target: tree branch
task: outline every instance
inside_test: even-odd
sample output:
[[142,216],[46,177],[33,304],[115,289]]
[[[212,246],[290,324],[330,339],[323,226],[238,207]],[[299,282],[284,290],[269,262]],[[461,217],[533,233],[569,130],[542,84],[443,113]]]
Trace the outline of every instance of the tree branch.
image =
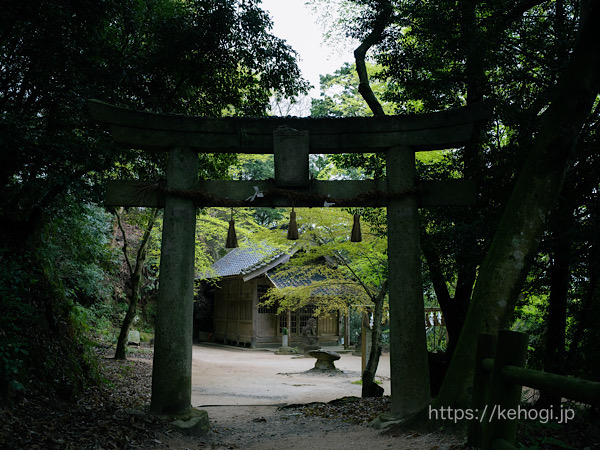
[[488,29],[490,29],[490,35],[494,35],[499,29],[504,29],[523,16],[523,14],[534,7],[539,5],[545,2],[545,0],[523,0],[516,3],[513,8],[505,12],[489,17],[486,21],[489,25]]
[[123,236],[123,251],[128,269],[131,278],[132,275],[133,277],[133,268],[127,253],[127,245],[128,247],[127,237],[123,226],[122,223],[120,214],[116,208],[115,209],[115,213],[117,218],[117,222],[120,230]]
[[393,8],[389,0],[382,0],[379,14],[374,23],[373,29],[360,45],[354,52],[356,64],[356,70],[359,77],[359,84],[358,91],[366,102],[375,116],[386,116],[384,110],[371,88],[366,67],[365,59],[367,51],[381,39],[382,35],[392,16],[393,12]]

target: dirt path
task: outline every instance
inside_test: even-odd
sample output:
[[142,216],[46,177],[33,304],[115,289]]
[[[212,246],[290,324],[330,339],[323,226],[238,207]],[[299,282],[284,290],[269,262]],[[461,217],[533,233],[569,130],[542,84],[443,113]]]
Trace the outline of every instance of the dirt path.
[[[305,415],[293,409],[279,410],[279,406],[299,403],[326,402],[346,396],[360,396],[362,386],[352,383],[360,380],[361,358],[345,352],[336,363],[339,373],[334,375],[308,372],[314,365],[315,359],[294,355],[275,355],[272,351],[244,349],[206,344],[193,347],[193,370],[192,405],[208,411],[211,423],[211,431],[206,437],[193,439],[164,436],[159,440],[163,449],[165,444],[172,448],[258,449],[263,450],[284,448],[301,449],[345,450],[350,449],[438,449],[449,448],[457,442],[440,435],[427,435],[381,436],[376,429],[360,425],[353,425],[343,421],[343,417],[325,418]],[[377,376],[388,396],[390,391],[389,366],[389,356],[383,354]]]
[[[340,353],[342,358],[334,363],[340,372],[335,374],[319,373],[306,373],[314,367],[315,358],[293,355],[275,355],[273,351],[244,349],[204,344],[193,346],[193,370],[192,406],[204,407],[214,405],[280,405],[296,403],[325,402],[346,396],[361,396],[361,385],[352,384],[361,380],[361,357],[346,353]],[[381,357],[376,379],[381,382],[386,394],[390,393],[390,378],[389,355],[385,354]]]

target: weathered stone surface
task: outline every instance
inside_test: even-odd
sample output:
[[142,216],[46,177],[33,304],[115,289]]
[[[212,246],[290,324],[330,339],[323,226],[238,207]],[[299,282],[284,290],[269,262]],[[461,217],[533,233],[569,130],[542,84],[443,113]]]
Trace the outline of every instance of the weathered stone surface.
[[[194,276],[195,247],[191,243],[195,241],[196,225],[196,208],[190,200],[173,196],[167,196],[163,220],[159,282],[159,291],[156,307],[155,336],[152,384],[151,411],[158,414],[173,414],[187,412],[191,406],[192,342],[193,326]],[[193,186],[198,176],[198,155],[183,147],[171,150],[167,172],[167,184],[169,188],[186,190]]]
[[181,419],[173,421],[171,424],[183,433],[190,436],[201,437],[206,435],[210,429],[210,423],[207,411],[194,409],[192,411],[191,417],[185,417]]
[[391,427],[398,424],[402,423],[402,419],[399,418],[389,413],[385,413],[380,415],[373,420],[367,425],[378,430],[383,430]]
[[469,142],[473,129],[473,122],[491,117],[492,110],[486,103],[477,103],[457,109],[423,114],[378,117],[322,118],[293,118],[285,117],[255,118],[241,117],[213,118],[149,113],[129,110],[91,99],[88,104],[93,118],[109,125],[115,142],[133,148],[157,150],[181,146],[191,147],[197,151],[216,153],[234,152],[257,154],[273,153],[274,142],[273,131],[282,126],[309,131],[309,146],[312,153],[360,153],[386,150],[397,145],[409,146],[419,151],[459,147]]
[[334,363],[334,361],[339,360],[341,356],[337,353],[332,351],[325,350],[319,349],[321,350],[313,350],[308,352],[309,355],[317,359],[314,368],[321,370],[336,370]]
[[130,330],[128,334],[128,345],[135,345],[140,346],[141,340],[140,332],[136,330]]
[[[323,198],[328,196],[336,202],[342,202],[344,206],[388,206],[393,191],[388,188],[386,180],[334,180],[330,181],[312,180],[308,188],[303,188],[301,192],[305,194],[290,201],[290,196],[274,193],[269,194],[271,188],[271,181],[250,180],[200,180],[194,184],[193,190],[203,192],[205,196],[193,197],[194,204],[199,207],[211,205],[215,206],[225,199],[229,201],[244,202],[250,207],[292,207],[311,207],[323,205]],[[429,181],[420,181],[420,189],[417,195],[419,207],[454,206],[474,205],[476,198],[476,186],[474,181],[461,179],[459,180]],[[107,191],[105,201],[106,205],[157,207],[165,207],[165,195],[160,190],[157,181],[135,181],[115,180],[108,182],[106,186]],[[253,197],[255,185],[261,193],[268,193],[262,197]],[[145,195],[138,195],[141,190]]]

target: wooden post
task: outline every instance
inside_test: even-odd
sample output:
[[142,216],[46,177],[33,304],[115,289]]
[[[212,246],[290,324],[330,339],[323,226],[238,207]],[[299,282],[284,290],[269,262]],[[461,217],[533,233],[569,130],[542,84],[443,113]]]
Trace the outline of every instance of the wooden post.
[[[195,207],[193,201],[175,196],[167,196],[164,214],[156,321],[156,329],[152,384],[151,411],[160,414],[179,414],[188,412],[191,407],[191,386],[194,278]],[[197,179],[198,155],[187,148],[174,148],[170,153],[167,174],[167,187],[178,189],[192,189]]]
[[499,330],[497,346],[491,380],[490,389],[483,432],[482,448],[490,448],[494,441],[498,440],[498,445],[506,443],[513,444],[516,436],[517,422],[516,417],[508,418],[508,414],[515,414],[520,404],[522,388],[520,384],[511,383],[504,380],[502,373],[504,366],[508,365],[524,367],[527,354],[528,334],[506,330]]
[[349,306],[347,312],[344,316],[344,349],[349,349],[350,343],[350,308]]
[[361,332],[361,378],[365,370],[367,361],[368,353],[367,349],[368,337],[369,323],[368,314],[365,310],[362,313],[362,318],[361,325],[362,323]]
[[[431,402],[425,329],[423,325],[424,309],[421,272],[420,235],[416,195],[409,195],[403,198],[391,200],[387,209],[388,239],[388,262],[390,329],[391,394],[392,398],[391,414],[397,418],[422,411]],[[408,147],[396,147],[389,150],[386,155],[386,167],[389,192],[401,192],[416,186],[416,170],[413,150]]]
[[[486,398],[486,393],[489,388],[491,374],[482,368],[482,361],[486,358],[493,358],[496,345],[496,336],[483,333],[479,335],[476,356],[472,396],[472,410],[480,412],[484,410],[487,403]],[[468,426],[468,438],[467,445],[477,448],[481,447],[483,431],[482,424],[479,420],[470,420]]]
[[253,289],[252,298],[253,296],[252,305],[252,327],[250,348],[256,348],[257,335],[258,323],[258,308],[257,306],[260,300],[258,296],[258,284],[257,280],[252,280]]

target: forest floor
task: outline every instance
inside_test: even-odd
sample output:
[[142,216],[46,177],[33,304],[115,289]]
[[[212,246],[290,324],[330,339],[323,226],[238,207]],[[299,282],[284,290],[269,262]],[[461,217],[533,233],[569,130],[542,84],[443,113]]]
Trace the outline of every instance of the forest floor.
[[[462,440],[446,433],[403,432],[394,436],[384,435],[367,425],[373,418],[389,410],[389,396],[378,399],[352,399],[357,389],[358,372],[347,368],[361,358],[343,356],[339,363],[340,373],[333,377],[309,371],[314,359],[232,348],[194,346],[193,370],[194,374],[192,405],[208,411],[211,427],[209,433],[202,437],[188,437],[174,430],[170,420],[147,413],[151,390],[152,352],[146,349],[131,353],[129,361],[116,361],[106,353],[100,363],[107,382],[89,389],[76,403],[53,401],[42,392],[28,391],[21,401],[8,408],[0,409],[0,448],[15,449],[121,449],[132,448],[155,449],[273,449],[277,448],[316,449],[452,449],[465,448]],[[568,428],[566,436],[556,435],[556,426],[548,436],[547,444],[537,448],[600,448],[598,427],[579,421]],[[299,398],[307,398],[306,402],[297,402],[294,392],[302,390]],[[540,428],[527,432],[540,437]],[[347,401],[329,401],[345,396]],[[383,375],[383,385],[390,381]]]

